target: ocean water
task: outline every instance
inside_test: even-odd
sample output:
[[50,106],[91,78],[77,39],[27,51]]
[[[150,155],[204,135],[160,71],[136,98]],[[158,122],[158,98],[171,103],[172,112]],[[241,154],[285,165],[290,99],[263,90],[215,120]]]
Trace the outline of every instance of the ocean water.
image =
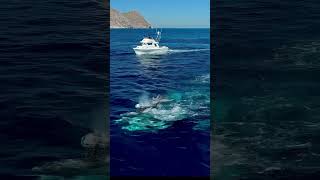
[[[162,37],[160,45],[168,46],[170,50],[166,55],[136,56],[132,48],[138,45],[145,35],[155,35],[155,29],[140,30],[126,29],[113,29],[110,33],[110,131],[110,176],[124,175],[139,176],[209,176],[210,168],[210,72],[210,29],[162,29]],[[168,100],[157,107],[140,112],[134,107],[138,104],[147,105],[158,95]]]
[[[0,175],[34,176],[43,179],[49,178],[62,179],[66,177],[70,179],[92,179],[96,178],[105,179],[107,172],[107,162],[85,158],[86,149],[81,146],[81,138],[88,133],[95,131],[105,131],[106,115],[105,110],[107,105],[106,92],[107,79],[106,36],[108,12],[103,4],[97,1],[86,0],[72,1],[61,0],[23,1],[12,0],[4,3],[0,7],[0,77],[2,85],[0,96],[0,139],[1,143],[0,154]],[[106,155],[101,154],[100,160]]]
[[217,0],[212,5],[213,45],[214,43],[212,67],[213,83],[212,93],[213,91],[212,107],[214,116],[212,146],[212,177],[217,180],[250,179],[254,180],[261,179],[320,179],[320,149],[319,144],[320,130],[319,107],[320,103],[319,98],[320,87],[319,83],[320,45],[320,26],[319,22],[320,14],[320,3],[314,0],[302,1],[265,1],[259,0],[227,1]]

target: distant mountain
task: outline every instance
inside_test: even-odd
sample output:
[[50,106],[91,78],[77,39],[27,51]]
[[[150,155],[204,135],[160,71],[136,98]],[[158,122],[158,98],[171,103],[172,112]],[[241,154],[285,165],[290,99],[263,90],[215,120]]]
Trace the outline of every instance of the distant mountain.
[[140,13],[136,11],[131,11],[126,13],[122,13],[112,8],[111,7],[110,16],[110,28],[150,28],[152,27],[150,23],[149,24],[141,14],[140,16]]

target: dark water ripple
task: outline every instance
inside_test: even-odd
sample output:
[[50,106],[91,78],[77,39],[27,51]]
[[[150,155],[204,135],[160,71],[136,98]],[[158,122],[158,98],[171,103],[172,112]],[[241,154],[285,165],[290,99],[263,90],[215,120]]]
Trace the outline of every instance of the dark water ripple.
[[217,115],[215,121],[216,127],[212,144],[213,151],[212,156],[212,171],[214,179],[318,179],[320,170],[319,155],[320,150],[318,145],[319,117],[318,113],[319,103],[319,88],[318,81],[319,63],[318,48],[320,24],[318,20],[320,16],[318,1],[272,1],[250,0],[248,1],[216,1],[213,11],[215,46],[213,68],[215,73],[213,81],[214,85],[214,103],[212,108]]
[[[28,0],[23,2],[15,0],[0,5],[0,80],[4,86],[0,90],[1,123],[0,130],[0,139],[2,146],[0,153],[0,173],[11,173],[17,175],[46,174],[46,172],[32,172],[33,167],[56,161],[63,161],[67,159],[81,160],[85,152],[80,143],[81,137],[98,127],[105,122],[106,90],[107,79],[106,72],[107,63],[105,59],[107,19],[108,13],[101,2],[88,0],[81,0],[76,2],[61,0],[56,1],[46,0],[37,2]],[[93,173],[90,168],[86,168],[76,173],[72,172],[72,176],[107,173],[102,171]],[[55,172],[52,168],[51,175],[71,176],[65,171]],[[71,168],[65,163],[65,169]]]

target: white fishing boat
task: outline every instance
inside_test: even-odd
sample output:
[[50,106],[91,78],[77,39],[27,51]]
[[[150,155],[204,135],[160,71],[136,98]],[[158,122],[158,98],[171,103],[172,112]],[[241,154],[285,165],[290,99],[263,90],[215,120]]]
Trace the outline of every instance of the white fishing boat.
[[165,46],[159,46],[159,44],[161,37],[161,32],[159,31],[157,31],[157,38],[155,39],[151,37],[146,37],[141,41],[139,42],[142,44],[134,48],[133,49],[137,55],[150,54],[156,55],[161,54],[165,54],[168,52],[169,48]]

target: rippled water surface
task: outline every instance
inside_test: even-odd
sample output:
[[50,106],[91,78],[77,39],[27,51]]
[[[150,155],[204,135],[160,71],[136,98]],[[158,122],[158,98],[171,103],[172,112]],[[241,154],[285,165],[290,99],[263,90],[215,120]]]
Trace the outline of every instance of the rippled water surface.
[[248,0],[244,1],[216,1],[212,10],[214,26],[213,31],[215,44],[212,71],[214,75],[213,86],[214,101],[213,108],[215,129],[212,143],[213,153],[212,171],[214,179],[319,179],[320,170],[319,119],[320,96],[319,73],[320,53],[319,49],[320,35],[319,13],[320,5],[318,1],[273,1]]
[[66,177],[73,179],[97,178],[104,179],[107,173],[107,165],[104,154],[100,157],[103,161],[95,160],[91,161],[85,158],[86,149],[81,146],[81,137],[95,130],[105,131],[106,117],[105,111],[107,102],[106,97],[107,66],[106,55],[106,50],[107,11],[101,2],[88,0],[72,1],[61,0],[23,1],[12,0],[4,3],[0,7],[0,79],[3,86],[0,91],[0,139],[1,143],[0,156],[0,174],[40,176],[44,179],[54,176],[57,180]]
[[[111,118],[110,126],[111,134],[111,158],[110,167],[111,175],[156,175],[161,176],[188,175],[209,176],[210,109],[210,83],[209,68],[210,64],[209,29],[163,29],[160,45],[168,46],[170,50],[168,54],[154,56],[136,56],[132,48],[136,46],[142,39],[144,35],[154,35],[156,30],[133,30],[111,30],[110,40],[111,56],[110,64]],[[145,105],[152,103],[152,99],[159,95],[167,101],[157,106],[140,112],[134,107],[138,104]]]

